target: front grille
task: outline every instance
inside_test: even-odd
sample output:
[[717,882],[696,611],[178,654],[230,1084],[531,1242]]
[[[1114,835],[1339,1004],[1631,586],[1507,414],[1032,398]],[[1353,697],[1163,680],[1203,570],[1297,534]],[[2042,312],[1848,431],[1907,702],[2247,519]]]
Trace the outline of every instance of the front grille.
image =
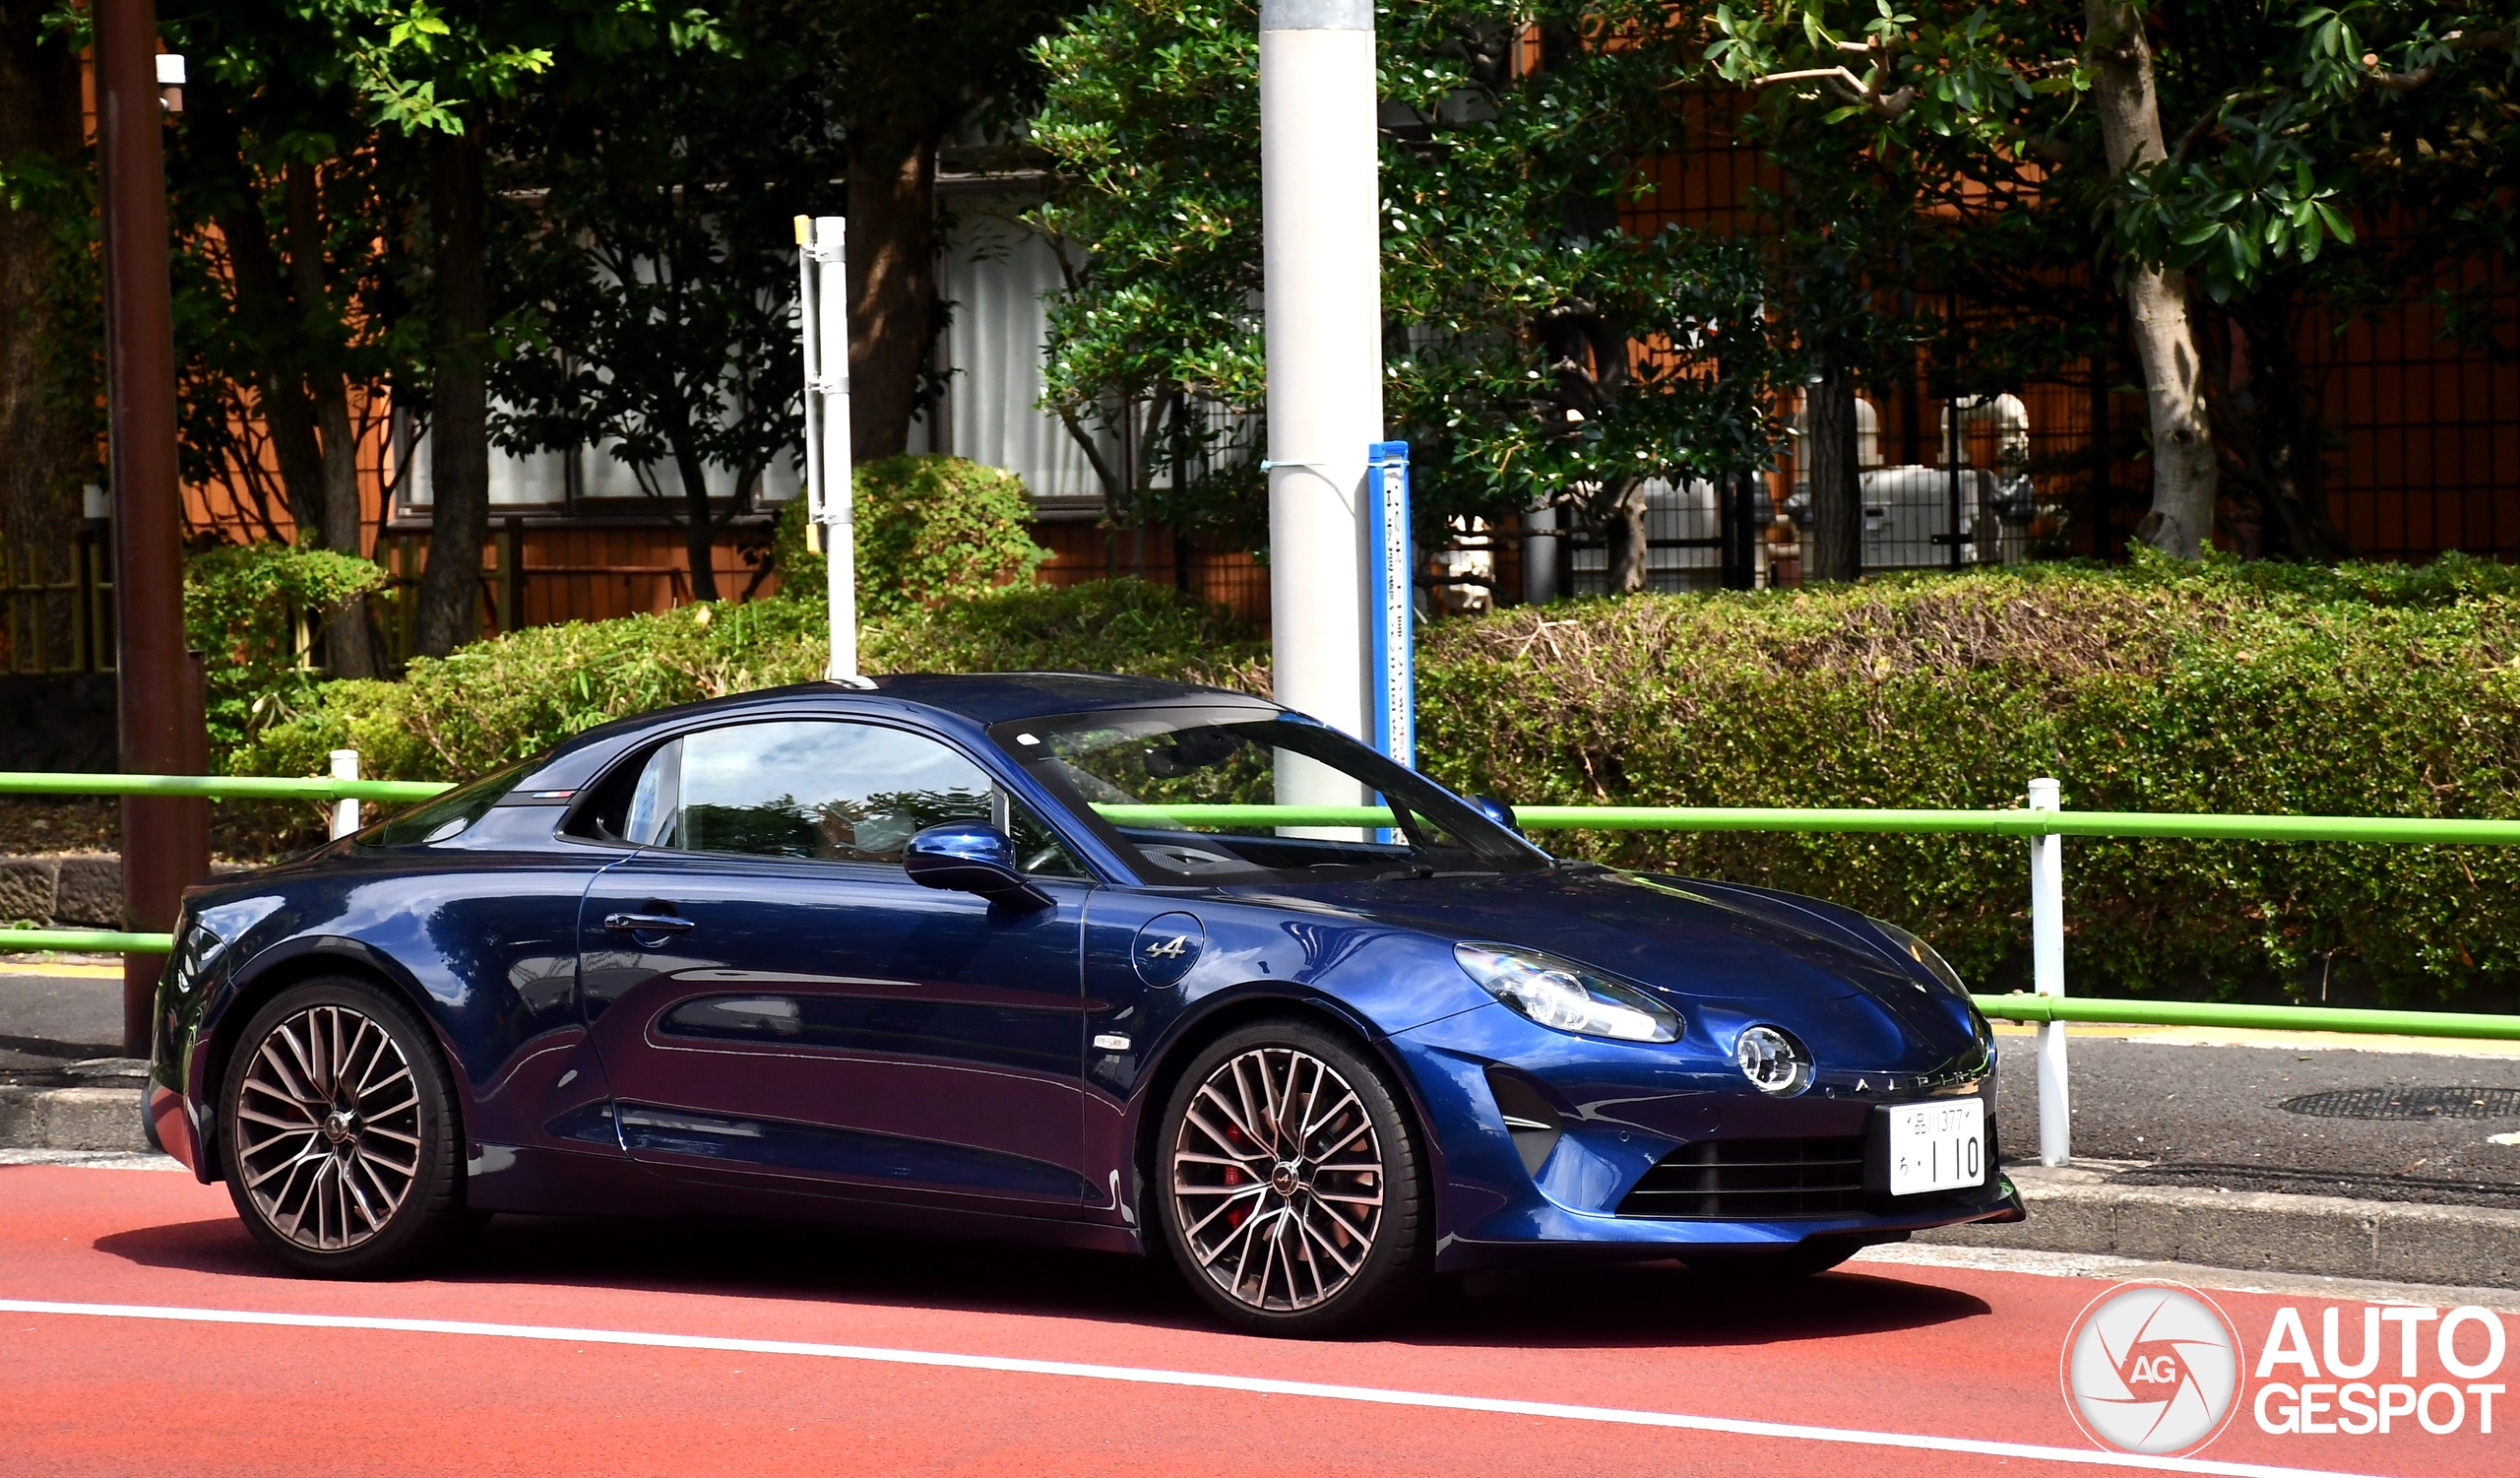
[[1618,1215],[1670,1219],[1762,1220],[1783,1217],[1824,1215],[1860,1209],[1863,1192],[1865,1139],[1860,1136],[1713,1140],[1681,1145],[1649,1170],[1617,1207]]

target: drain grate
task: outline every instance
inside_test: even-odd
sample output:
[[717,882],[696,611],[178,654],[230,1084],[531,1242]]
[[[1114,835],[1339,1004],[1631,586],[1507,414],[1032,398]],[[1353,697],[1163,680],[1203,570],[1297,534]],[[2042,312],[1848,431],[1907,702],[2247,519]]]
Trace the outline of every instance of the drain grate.
[[2386,1121],[2441,1119],[2470,1120],[2520,1117],[2520,1088],[2449,1087],[2402,1087],[2330,1090],[2292,1098],[2279,1105],[2284,1111],[2311,1117]]

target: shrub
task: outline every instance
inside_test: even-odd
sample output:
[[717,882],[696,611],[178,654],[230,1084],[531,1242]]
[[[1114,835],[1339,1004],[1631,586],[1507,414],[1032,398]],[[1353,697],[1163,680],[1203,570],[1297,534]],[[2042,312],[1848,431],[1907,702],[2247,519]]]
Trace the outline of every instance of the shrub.
[[[1534,803],[2006,807],[2039,773],[2060,778],[2068,807],[2128,810],[2520,816],[2520,575],[2497,565],[2449,557],[2424,568],[2238,565],[2034,566],[1794,591],[1588,601],[1430,624],[1418,652],[1421,763],[1455,788]],[[2507,1001],[2520,973],[2520,853],[2513,849],[2067,840],[2068,969],[2078,989],[2226,996],[2322,980],[2391,1000]],[[820,609],[774,602],[522,633],[420,664],[407,684],[330,684],[314,710],[263,734],[239,770],[311,774],[338,742],[361,747],[371,773],[453,777],[534,750],[617,713],[816,675],[823,661]],[[2014,840],[1946,837],[1546,833],[1559,853],[1811,891],[1912,925],[1978,981],[2018,979],[2027,947],[2026,847]],[[1267,649],[1228,617],[1159,587],[1124,581],[1060,590],[1024,585],[869,623],[861,647],[871,671],[1060,668],[1131,672],[1266,691]]]
[[184,568],[184,617],[187,645],[205,654],[206,710],[214,768],[264,728],[284,722],[314,699],[324,675],[309,665],[309,643],[325,619],[348,601],[382,585],[385,573],[371,561],[318,548],[262,543],[242,546],[223,545],[187,556]]
[[[858,610],[860,621],[871,621],[947,602],[968,600],[1008,583],[1026,580],[1049,554],[1033,542],[1027,530],[1033,509],[1021,479],[1011,472],[954,457],[905,455],[857,466],[852,479]],[[826,603],[826,558],[806,547],[803,498],[798,497],[782,510],[774,543],[784,595],[818,606]]]
[[[820,677],[828,655],[822,608],[776,600],[740,605],[697,605],[662,614],[533,628],[472,644],[441,660],[415,659],[402,683],[336,681],[310,709],[263,733],[231,761],[232,774],[315,774],[337,746],[360,749],[363,774],[383,778],[458,779],[538,751],[609,719],[681,702]],[[1220,610],[1184,601],[1168,588],[1119,581],[1062,589],[1026,585],[999,588],[939,611],[916,610],[869,624],[861,633],[861,664],[870,672],[993,671],[1064,667],[1233,683],[1265,671],[1261,646]]]

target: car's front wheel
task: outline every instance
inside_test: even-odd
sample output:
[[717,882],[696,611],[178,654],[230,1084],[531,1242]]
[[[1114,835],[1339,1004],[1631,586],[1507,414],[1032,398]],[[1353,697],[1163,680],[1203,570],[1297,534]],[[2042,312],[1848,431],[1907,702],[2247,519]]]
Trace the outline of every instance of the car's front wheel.
[[432,1038],[405,1005],[366,982],[337,978],[306,982],[283,992],[249,1019],[228,1065],[217,1122],[222,1168],[234,1204],[251,1235],[280,1260],[299,1273],[336,1277],[375,1277],[410,1270],[446,1247],[466,1229],[453,1086]]
[[1158,1132],[1165,1192],[1159,1197],[1166,1239],[1194,1291],[1228,1319],[1261,1333],[1314,1336],[1345,1330],[1393,1312],[1423,1280],[1426,1240],[1419,1148],[1398,1095],[1383,1070],[1338,1035],[1301,1019],[1262,1021],[1236,1029],[1199,1053],[1171,1094]]

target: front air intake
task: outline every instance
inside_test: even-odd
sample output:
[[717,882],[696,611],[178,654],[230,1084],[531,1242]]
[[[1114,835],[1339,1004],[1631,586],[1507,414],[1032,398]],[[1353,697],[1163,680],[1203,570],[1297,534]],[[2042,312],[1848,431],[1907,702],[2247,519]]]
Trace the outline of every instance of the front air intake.
[[1708,1140],[1679,1146],[1646,1173],[1617,1207],[1618,1215],[1646,1218],[1750,1220],[1836,1214],[1859,1209],[1863,1195],[1865,1139],[1851,1137]]

